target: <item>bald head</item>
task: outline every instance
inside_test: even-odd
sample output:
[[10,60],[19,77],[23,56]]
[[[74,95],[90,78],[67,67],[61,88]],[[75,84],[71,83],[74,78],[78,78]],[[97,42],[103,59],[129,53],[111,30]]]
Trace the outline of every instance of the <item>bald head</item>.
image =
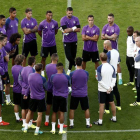
[[135,40],[136,46],[139,47],[140,47],[140,37],[136,37]]
[[104,43],[104,47],[107,51],[108,50],[112,49],[111,42],[110,40],[105,40]]

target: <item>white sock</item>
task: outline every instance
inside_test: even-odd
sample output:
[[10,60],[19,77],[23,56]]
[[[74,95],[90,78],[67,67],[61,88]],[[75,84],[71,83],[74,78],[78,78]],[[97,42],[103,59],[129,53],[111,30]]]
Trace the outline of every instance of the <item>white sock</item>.
[[29,126],[33,125],[32,124],[33,119],[29,121]]
[[0,117],[0,122],[2,122],[2,117]]
[[10,94],[5,96],[7,97],[6,98],[7,102],[8,102],[12,101],[10,99]]
[[22,119],[23,123],[24,126],[26,122],[26,119]]
[[63,132],[63,123],[61,124],[60,122],[60,128],[59,132]]
[[41,71],[41,75],[45,75],[44,71]]
[[121,79],[122,79],[122,73],[118,73],[118,78]]
[[39,132],[40,127],[36,127],[36,128],[35,132]]
[[95,70],[96,76],[97,74],[97,70]]
[[52,131],[55,131],[55,128],[56,122],[52,122]]
[[49,115],[45,115],[45,122],[49,122]]
[[86,125],[90,125],[90,118],[86,118]]
[[60,126],[60,120],[58,118],[58,123]]
[[15,113],[16,120],[20,120],[19,113],[18,111],[17,113]]
[[99,120],[99,124],[102,124],[102,121],[104,120],[100,119]]
[[25,129],[28,129],[28,125],[30,124],[26,123],[25,124]]
[[116,121],[116,116],[112,116],[112,119]]
[[70,123],[70,126],[74,126],[74,119],[69,119]]

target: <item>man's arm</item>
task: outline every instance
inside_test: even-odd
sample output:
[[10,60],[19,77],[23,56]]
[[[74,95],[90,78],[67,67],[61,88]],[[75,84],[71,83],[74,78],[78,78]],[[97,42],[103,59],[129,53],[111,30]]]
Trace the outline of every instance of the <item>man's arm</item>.
[[92,37],[86,35],[86,39],[93,41],[96,41],[97,42],[99,38],[99,35],[95,35]]
[[110,85],[111,89],[113,89],[114,85],[115,87],[116,81],[116,74],[115,69],[112,65],[114,71],[112,75],[111,86]]
[[42,31],[39,31],[38,29],[38,33],[41,38],[42,36]]
[[106,33],[104,36],[106,40],[110,40],[117,41],[115,40],[119,37],[118,36],[117,34],[112,34],[114,35],[108,36]]
[[24,84],[23,79],[21,75],[21,73],[20,71],[18,78],[18,82],[22,88],[28,89],[26,88],[30,87],[25,83]]
[[37,25],[32,29],[30,29],[31,33],[34,33],[38,31],[38,25]]
[[84,34],[82,34],[82,40],[84,41],[88,41],[90,39],[86,38],[86,35]]

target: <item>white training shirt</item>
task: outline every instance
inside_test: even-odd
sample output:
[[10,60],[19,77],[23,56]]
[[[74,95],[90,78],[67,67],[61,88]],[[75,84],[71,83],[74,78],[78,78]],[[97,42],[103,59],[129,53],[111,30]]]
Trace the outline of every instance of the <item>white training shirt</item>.
[[107,52],[107,62],[112,65],[115,69],[116,74],[117,72],[117,66],[120,62],[120,56],[118,50],[114,49],[110,50]]
[[108,63],[104,63],[97,68],[98,83],[98,91],[104,92],[108,92],[107,91],[111,86],[112,90],[115,85],[116,81],[116,75],[114,67]]
[[140,59],[139,61],[140,55],[140,48],[138,47],[137,46],[136,56],[134,58],[134,65],[135,69],[140,69]]
[[133,36],[128,36],[127,39],[127,56],[130,57],[134,57],[134,47],[135,43],[133,39]]

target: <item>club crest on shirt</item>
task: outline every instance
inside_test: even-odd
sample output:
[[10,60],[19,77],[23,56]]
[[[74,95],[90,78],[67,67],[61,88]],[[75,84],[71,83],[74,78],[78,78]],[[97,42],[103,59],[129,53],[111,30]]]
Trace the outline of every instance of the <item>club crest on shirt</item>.
[[13,27],[13,25],[10,26]]
[[107,29],[106,31],[108,32],[110,30]]
[[34,24],[32,21],[31,25],[33,26]]
[[73,21],[74,24],[77,22]]
[[89,31],[86,32],[89,33]]
[[52,25],[52,28],[54,28],[54,25]]
[[44,27],[47,28],[47,27],[48,26]]
[[111,31],[114,32],[114,30]]
[[16,26],[18,26],[18,23],[16,23]]
[[93,30],[93,33],[95,33],[95,30]]
[[27,25],[28,26],[29,26],[28,22]]

